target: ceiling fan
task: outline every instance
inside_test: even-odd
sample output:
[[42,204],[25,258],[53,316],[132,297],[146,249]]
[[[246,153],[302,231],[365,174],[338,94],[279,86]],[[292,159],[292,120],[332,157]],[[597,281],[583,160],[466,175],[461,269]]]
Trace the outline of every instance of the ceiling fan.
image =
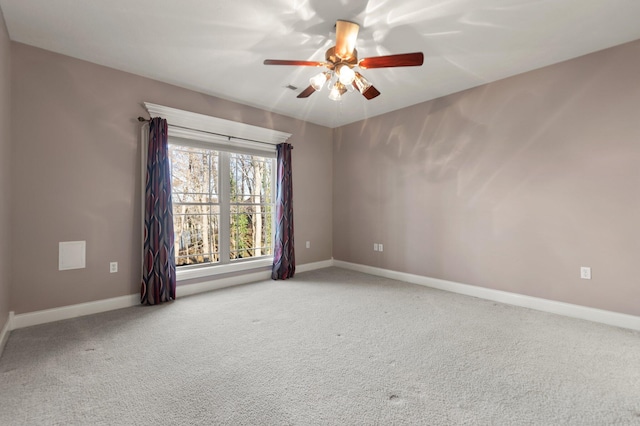
[[316,91],[321,90],[326,83],[330,89],[329,98],[333,100],[340,100],[343,94],[352,89],[359,91],[366,99],[370,100],[381,94],[378,90],[354,68],[368,69],[394,67],[419,66],[423,64],[424,56],[422,52],[409,53],[366,58],[358,60],[357,52],[355,48],[356,41],[359,30],[359,24],[339,19],[336,23],[336,44],[325,52],[325,62],[311,61],[266,59],[264,65],[289,65],[323,67],[328,69],[310,79],[310,85],[299,94],[297,98],[307,98]]

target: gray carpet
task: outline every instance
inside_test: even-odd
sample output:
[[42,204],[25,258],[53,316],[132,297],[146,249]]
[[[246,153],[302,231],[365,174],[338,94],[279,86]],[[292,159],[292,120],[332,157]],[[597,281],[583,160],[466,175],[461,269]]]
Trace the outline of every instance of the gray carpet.
[[189,424],[224,425],[563,425],[640,424],[640,333],[491,302],[335,268],[299,274],[288,282],[267,281],[189,297],[157,307],[136,307],[13,331],[0,362],[0,425],[185,425]]

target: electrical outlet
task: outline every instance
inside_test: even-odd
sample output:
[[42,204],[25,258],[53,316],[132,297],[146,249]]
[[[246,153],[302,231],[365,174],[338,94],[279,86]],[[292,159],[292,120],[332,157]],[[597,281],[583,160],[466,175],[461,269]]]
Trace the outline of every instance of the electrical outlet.
[[310,241],[306,241],[306,248],[309,249],[310,247]]
[[581,279],[586,279],[590,280],[591,278],[591,268],[589,267],[581,267],[580,270],[580,275]]
[[110,262],[110,273],[114,273],[118,272],[118,263],[116,262]]
[[379,251],[382,252],[383,250],[383,244],[381,243],[379,243],[378,246]]
[[378,247],[379,247],[378,243],[374,243],[374,251],[378,251]]

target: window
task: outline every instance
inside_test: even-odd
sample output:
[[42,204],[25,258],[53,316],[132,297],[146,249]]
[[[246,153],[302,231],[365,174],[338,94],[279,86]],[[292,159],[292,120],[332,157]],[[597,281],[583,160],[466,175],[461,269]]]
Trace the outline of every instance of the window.
[[171,164],[176,266],[226,264],[273,255],[273,227],[274,193],[273,186],[274,158],[247,152],[232,152],[227,150],[197,146],[178,138],[169,138],[169,151]]
[[230,173],[230,224],[231,231],[230,246],[230,259],[238,259],[273,255],[273,238],[272,234],[274,205],[273,174],[275,164],[273,159],[251,155],[233,153],[229,155]]
[[[271,265],[273,258],[273,247],[276,145],[286,141],[292,134],[145,102],[145,107],[151,116],[167,118],[172,179],[172,196],[174,216],[175,250],[178,280],[195,278]],[[143,152],[142,159],[142,184],[144,190],[148,128],[142,128]]]

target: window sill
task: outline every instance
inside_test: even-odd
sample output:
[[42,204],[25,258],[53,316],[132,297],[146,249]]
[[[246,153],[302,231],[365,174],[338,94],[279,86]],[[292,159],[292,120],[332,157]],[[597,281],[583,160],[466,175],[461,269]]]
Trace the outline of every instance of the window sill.
[[273,265],[273,257],[267,257],[261,259],[245,261],[240,261],[235,263],[220,265],[197,267],[185,269],[178,267],[176,271],[176,277],[178,281],[207,277],[230,273],[255,269]]

